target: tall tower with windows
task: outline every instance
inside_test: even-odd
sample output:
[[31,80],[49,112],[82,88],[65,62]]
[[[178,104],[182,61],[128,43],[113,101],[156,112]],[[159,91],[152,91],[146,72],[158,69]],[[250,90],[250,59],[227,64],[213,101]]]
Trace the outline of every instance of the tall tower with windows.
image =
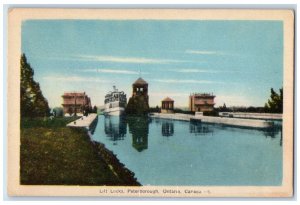
[[132,96],[129,100],[128,104],[126,108],[126,112],[127,114],[142,115],[147,114],[149,110],[149,103],[148,88],[148,84],[145,80],[140,77],[132,84]]
[[148,84],[145,80],[140,77],[140,78],[137,79],[132,85],[133,91],[132,96],[143,96],[147,98],[148,100]]

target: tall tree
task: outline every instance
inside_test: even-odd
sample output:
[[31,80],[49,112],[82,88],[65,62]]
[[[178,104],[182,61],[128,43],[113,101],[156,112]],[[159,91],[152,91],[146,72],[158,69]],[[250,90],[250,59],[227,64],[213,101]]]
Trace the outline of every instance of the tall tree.
[[27,61],[25,54],[22,54],[20,62],[21,66],[21,80],[20,84],[21,106],[21,116],[24,117],[39,117],[48,116],[50,112],[50,108],[49,107],[48,102],[44,96],[43,96],[39,83],[36,82],[33,77],[34,75],[34,71],[31,67],[29,63]]
[[229,110],[224,102],[223,106],[221,106],[219,107],[219,111],[224,112],[228,112]]
[[265,110],[266,112],[277,113],[282,113],[283,111],[283,89],[282,87],[279,91],[279,94],[275,92],[273,88],[271,88],[271,93],[270,98],[266,104],[265,105]]
[[93,108],[92,112],[95,113],[97,113],[97,108],[96,104]]

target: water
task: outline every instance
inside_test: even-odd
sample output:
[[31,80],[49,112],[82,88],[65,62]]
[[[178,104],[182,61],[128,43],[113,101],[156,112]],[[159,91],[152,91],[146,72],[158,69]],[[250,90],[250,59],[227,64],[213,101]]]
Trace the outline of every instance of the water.
[[129,169],[134,172],[139,182],[144,185],[236,185],[240,186],[255,185],[274,186],[282,184],[282,144],[281,122],[274,129],[266,130],[247,129],[237,128],[213,124],[198,123],[192,123],[188,122],[145,118],[130,118],[124,119],[117,117],[109,117],[99,116],[97,127],[93,135],[93,140],[104,143],[107,148],[115,153],[120,161]]

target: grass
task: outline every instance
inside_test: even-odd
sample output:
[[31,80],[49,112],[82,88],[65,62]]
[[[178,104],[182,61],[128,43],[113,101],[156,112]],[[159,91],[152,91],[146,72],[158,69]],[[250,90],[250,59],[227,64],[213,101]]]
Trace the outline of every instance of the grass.
[[75,120],[81,118],[79,117],[59,117],[51,119],[47,117],[45,118],[39,117],[41,118],[23,118],[21,121],[21,128],[35,128],[39,127],[48,128],[52,128],[65,127],[66,125],[67,124]]
[[39,118],[41,119],[22,119],[21,124],[21,139],[20,162],[21,168],[20,172],[21,184],[28,185],[129,185],[122,183],[122,179],[119,178],[111,168],[111,165],[107,164],[103,158],[99,155],[99,151],[94,144],[90,141],[89,137],[84,129],[74,129],[66,127],[66,124],[75,119],[67,118],[58,118],[51,120],[46,120]]

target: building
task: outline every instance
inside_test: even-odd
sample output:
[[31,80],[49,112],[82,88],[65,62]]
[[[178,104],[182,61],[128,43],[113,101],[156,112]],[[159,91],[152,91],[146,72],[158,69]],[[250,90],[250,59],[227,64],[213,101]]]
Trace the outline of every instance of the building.
[[174,113],[174,100],[168,97],[166,97],[166,98],[162,100],[161,111],[161,113]]
[[189,96],[189,110],[191,111],[198,112],[213,111],[215,103],[214,104],[214,100],[215,96],[213,94],[207,93],[194,93]]
[[145,80],[140,77],[132,84],[132,96],[129,100],[126,109],[126,114],[139,115],[144,115],[148,113],[149,111],[149,103],[148,88],[148,84]]
[[148,102],[148,84],[145,80],[140,77],[140,78],[137,79],[132,85],[133,90],[132,93],[132,97],[137,96],[144,96],[147,100]]
[[64,114],[64,115],[68,114],[70,115],[77,114],[81,115],[88,111],[92,109],[91,102],[90,98],[87,96],[85,92],[66,92],[62,95],[63,101],[63,105],[62,103]]

